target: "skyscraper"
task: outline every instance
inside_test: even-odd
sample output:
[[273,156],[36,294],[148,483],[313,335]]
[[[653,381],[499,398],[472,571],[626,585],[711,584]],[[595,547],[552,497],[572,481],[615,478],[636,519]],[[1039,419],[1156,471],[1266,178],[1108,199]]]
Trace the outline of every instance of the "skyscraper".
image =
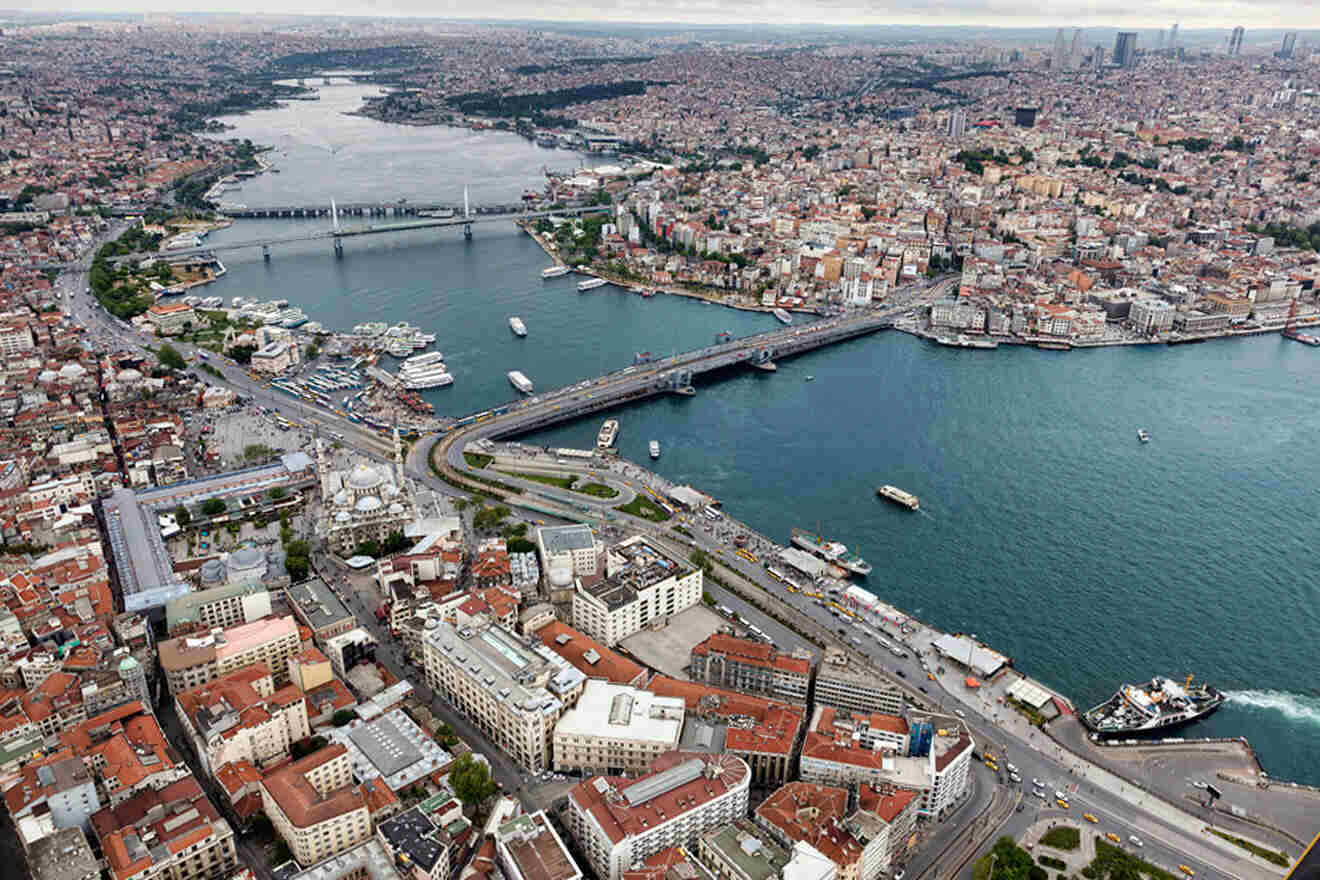
[[1168,48],[1175,49],[1177,45],[1178,24],[1176,21],[1171,28],[1168,44]]
[[1282,42],[1282,45],[1278,55],[1281,59],[1288,59],[1292,58],[1295,50],[1296,41],[1298,35],[1296,31],[1285,32]]
[[1134,32],[1120,32],[1117,34],[1113,56],[1113,61],[1116,66],[1125,69],[1132,69],[1135,65],[1138,34]]
[[1062,28],[1057,28],[1052,58],[1051,59],[1051,70],[1054,72],[1062,71],[1065,67],[1065,43],[1064,32]]
[[1073,37],[1069,54],[1067,68],[1074,71],[1080,67],[1082,59],[1082,48],[1081,44],[1082,34],[1082,29],[1074,28]]
[[965,134],[967,122],[967,116],[965,111],[959,108],[955,108],[951,112],[947,122],[946,133],[948,137],[955,140],[959,139]]
[[1235,57],[1241,55],[1241,48],[1244,35],[1244,27],[1238,26],[1233,29],[1229,44],[1228,54]]
[[1096,46],[1094,50],[1093,60],[1094,70],[1097,74],[1103,72],[1105,61],[1105,51],[1102,46]]
[[1157,52],[1163,49],[1165,40],[1165,32],[1161,29],[1157,34],[1155,49]]

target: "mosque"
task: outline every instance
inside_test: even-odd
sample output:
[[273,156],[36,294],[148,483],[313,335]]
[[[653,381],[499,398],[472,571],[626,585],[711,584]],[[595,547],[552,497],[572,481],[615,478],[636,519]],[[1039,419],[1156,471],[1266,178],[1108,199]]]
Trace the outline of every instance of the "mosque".
[[358,544],[369,540],[383,542],[391,532],[402,530],[418,516],[404,480],[402,446],[397,429],[394,434],[394,465],[361,462],[346,470],[332,470],[323,442],[319,437],[316,442],[316,460],[322,500],[322,534],[326,535],[330,550],[341,556],[351,556]]

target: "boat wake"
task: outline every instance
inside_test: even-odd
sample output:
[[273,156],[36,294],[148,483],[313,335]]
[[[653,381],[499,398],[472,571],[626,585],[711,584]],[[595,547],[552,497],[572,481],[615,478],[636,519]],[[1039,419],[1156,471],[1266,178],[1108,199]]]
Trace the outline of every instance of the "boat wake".
[[1276,711],[1290,720],[1305,721],[1320,725],[1320,698],[1272,690],[1248,690],[1244,691],[1226,691],[1225,695],[1231,704]]

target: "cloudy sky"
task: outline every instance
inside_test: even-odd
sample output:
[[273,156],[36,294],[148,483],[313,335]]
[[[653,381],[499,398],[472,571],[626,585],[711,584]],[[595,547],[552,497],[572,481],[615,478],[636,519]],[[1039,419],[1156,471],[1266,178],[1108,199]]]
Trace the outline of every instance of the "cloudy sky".
[[1133,28],[1166,28],[1177,20],[1182,30],[1243,26],[1250,30],[1320,28],[1320,3],[1315,0],[1159,0],[1145,3],[1134,0],[936,0],[927,3],[892,0],[692,0],[599,0],[589,3],[524,0],[488,0],[482,4],[452,0],[285,0],[274,7],[265,0],[199,0],[194,5],[181,0],[71,0],[68,4],[46,0],[10,0],[9,7],[44,12],[57,10],[103,12],[130,11],[209,11],[246,13],[327,14],[461,18],[516,18],[573,21],[720,23],[965,25],[999,26],[1095,26]]

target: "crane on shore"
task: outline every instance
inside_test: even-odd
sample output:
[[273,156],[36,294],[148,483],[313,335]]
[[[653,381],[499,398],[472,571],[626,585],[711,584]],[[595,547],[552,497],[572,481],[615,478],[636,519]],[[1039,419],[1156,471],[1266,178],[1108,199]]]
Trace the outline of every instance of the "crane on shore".
[[1299,331],[1297,322],[1298,300],[1293,298],[1282,332],[1282,337],[1313,346],[1320,346],[1320,338]]

